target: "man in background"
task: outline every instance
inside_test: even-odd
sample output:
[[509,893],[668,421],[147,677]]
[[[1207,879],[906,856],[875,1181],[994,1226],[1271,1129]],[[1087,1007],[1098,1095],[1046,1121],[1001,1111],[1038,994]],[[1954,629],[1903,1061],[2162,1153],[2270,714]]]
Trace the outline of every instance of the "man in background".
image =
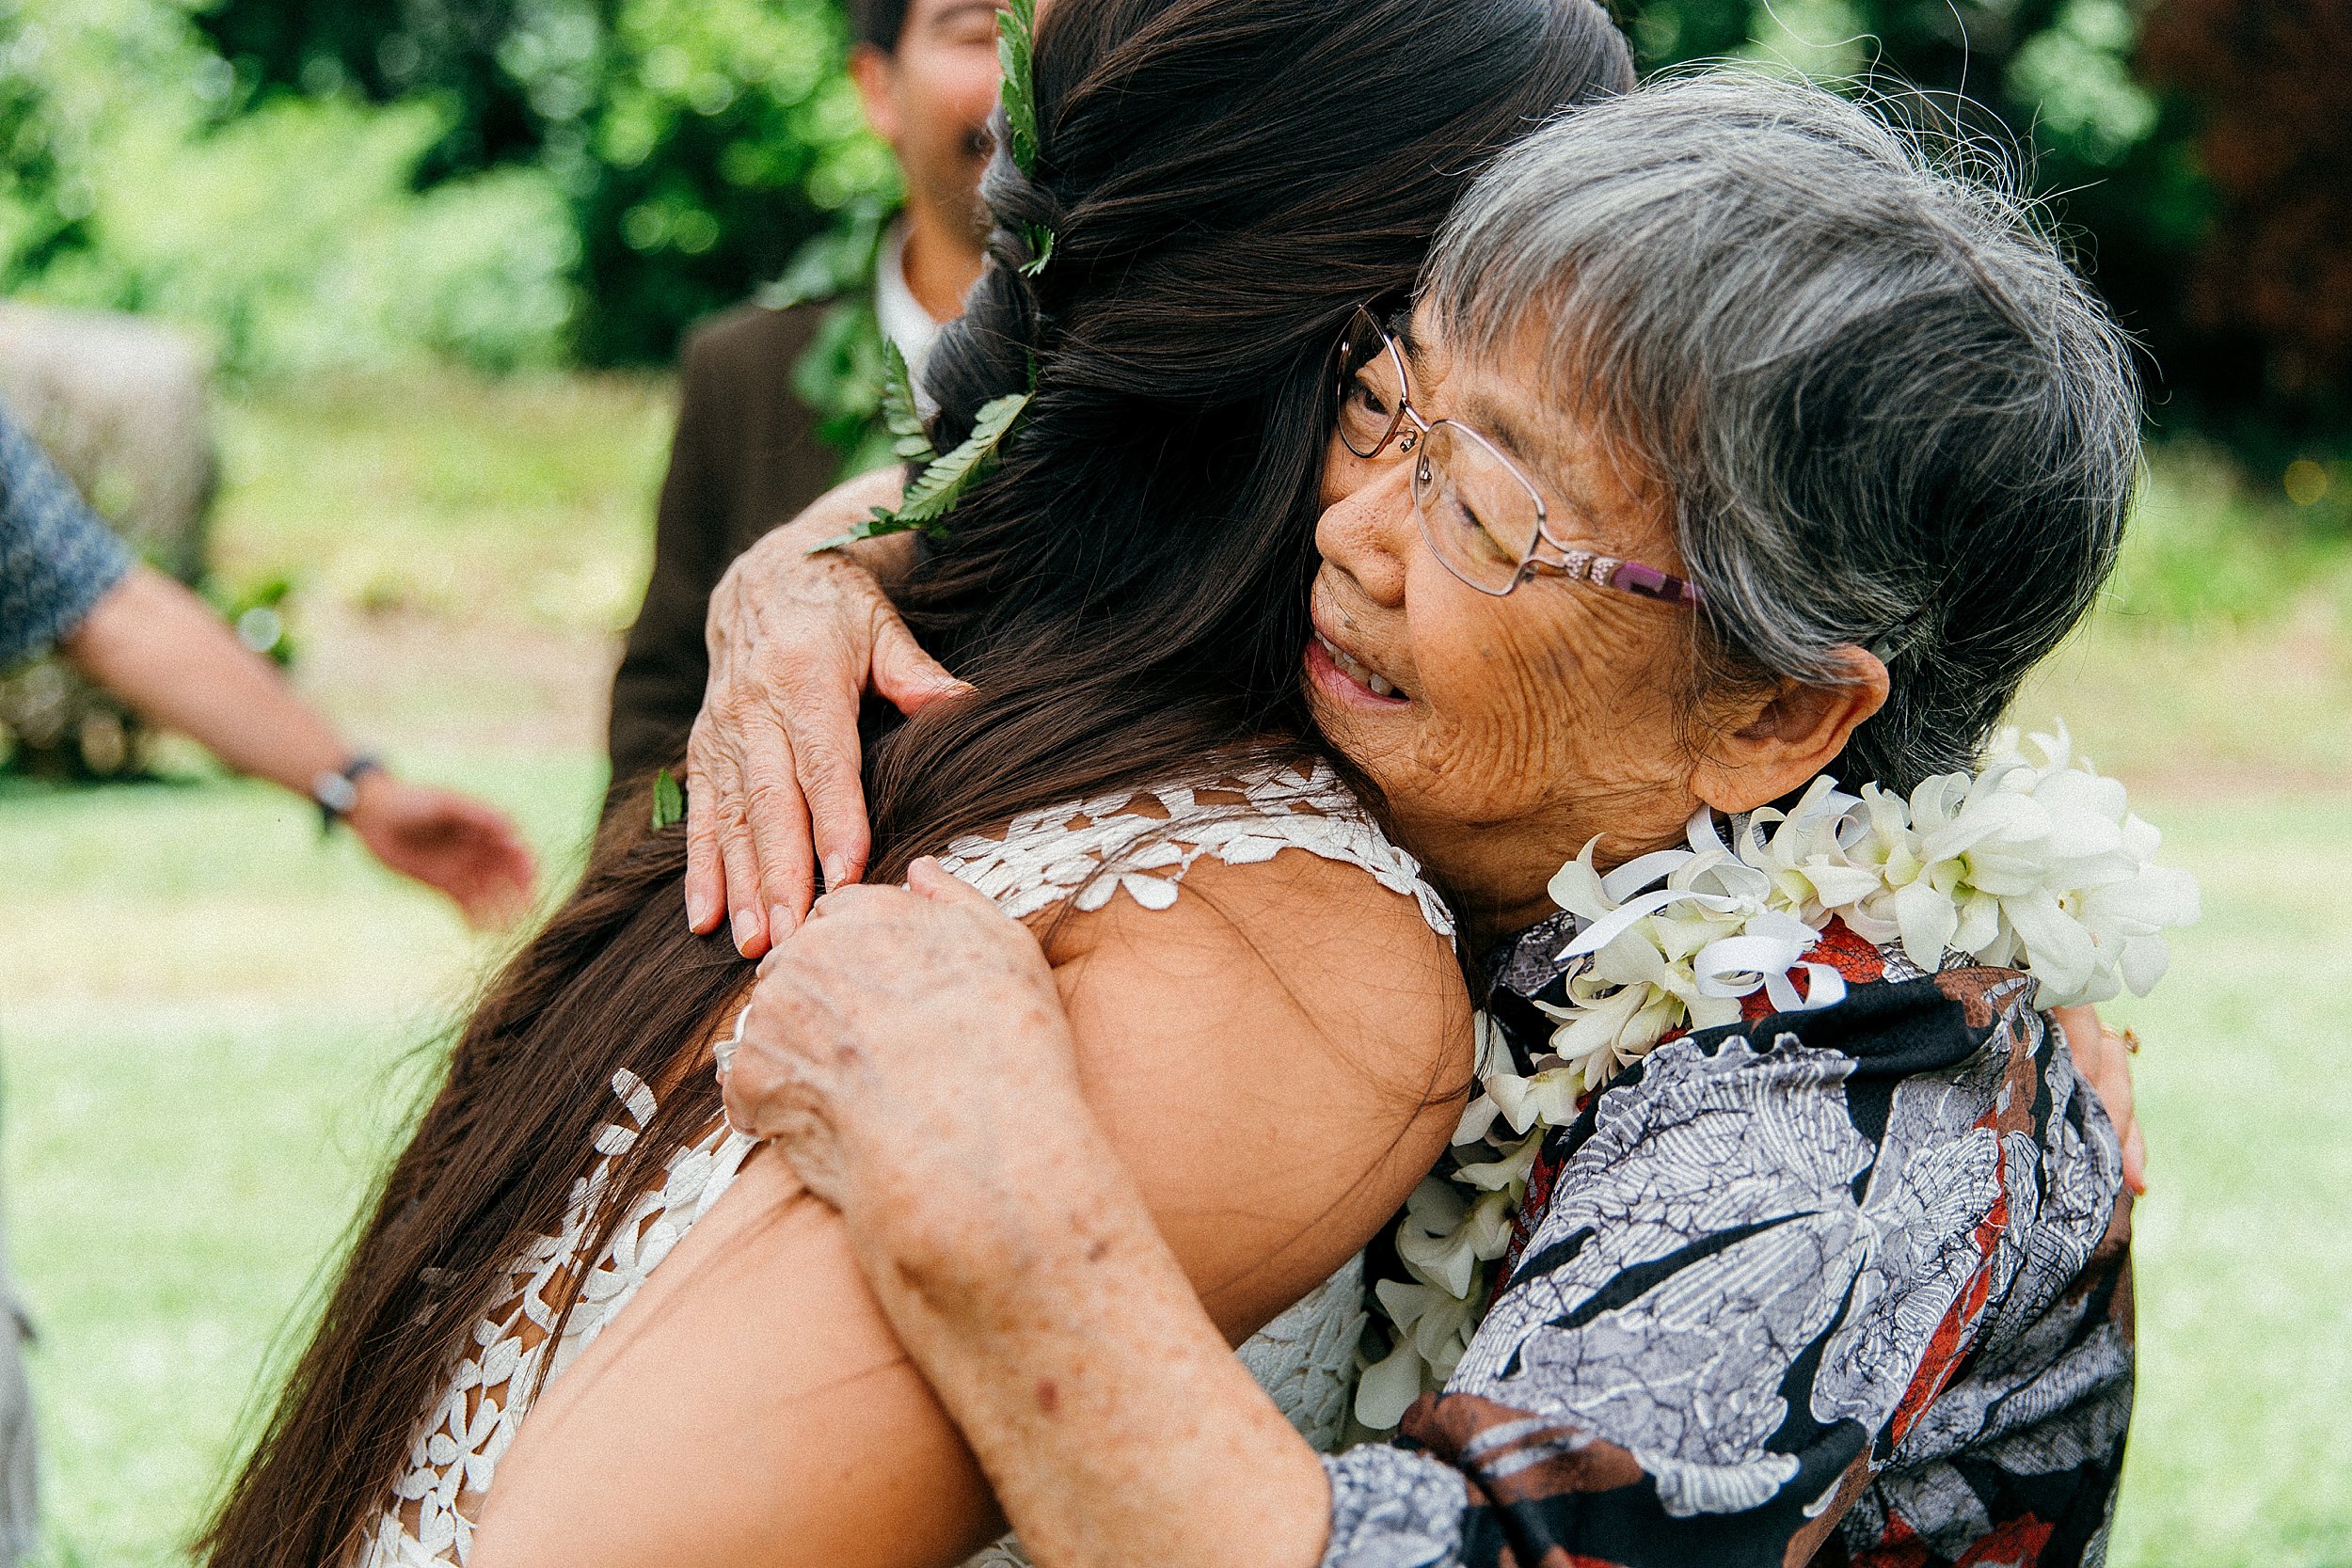
[[850,64],[871,126],[898,153],[907,188],[903,214],[886,226],[876,215],[815,244],[761,298],[715,318],[690,334],[681,357],[681,411],[660,503],[653,573],[614,682],[608,737],[614,790],[680,758],[707,678],[705,611],[715,583],[739,552],[844,478],[889,461],[887,440],[878,440],[883,340],[896,344],[917,374],[942,323],[954,318],[982,268],[987,225],[977,188],[992,145],[986,124],[997,96],[996,0],[849,0],[856,40]]

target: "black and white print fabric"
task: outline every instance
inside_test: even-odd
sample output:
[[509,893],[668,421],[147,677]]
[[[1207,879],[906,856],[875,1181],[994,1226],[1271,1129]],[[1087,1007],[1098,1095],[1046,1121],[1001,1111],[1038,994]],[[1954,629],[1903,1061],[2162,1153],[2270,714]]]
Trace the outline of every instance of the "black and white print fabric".
[[[1836,1007],[1751,1019],[1667,1042],[1612,1082],[1548,1142],[1533,1181],[1517,1259],[1449,1387],[1407,1414],[1397,1448],[1354,1449],[1327,1461],[1335,1494],[1329,1568],[1652,1568],[1869,1564],[1876,1568],[2098,1563],[2102,1559],[2133,1386],[2127,1198],[2114,1132],[2019,973],[1963,967],[1922,977],[1839,928],[1809,958],[1836,964],[1852,988]],[[1504,956],[1491,1014],[1525,1039],[1540,967]]]

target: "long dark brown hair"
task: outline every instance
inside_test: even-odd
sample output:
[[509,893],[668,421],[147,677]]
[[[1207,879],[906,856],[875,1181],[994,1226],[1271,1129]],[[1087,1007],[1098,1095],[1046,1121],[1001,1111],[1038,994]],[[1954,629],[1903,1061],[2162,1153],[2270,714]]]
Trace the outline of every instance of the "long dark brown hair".
[[[1024,810],[1200,773],[1243,755],[1321,755],[1298,689],[1333,340],[1358,302],[1405,293],[1453,199],[1491,156],[1565,104],[1630,85],[1624,41],[1593,0],[1058,0],[1040,27],[1035,66],[1043,148],[1032,178],[997,154],[985,187],[998,227],[988,271],[926,368],[943,451],[994,395],[1036,388],[997,473],[966,499],[901,595],[911,622],[977,691],[872,736],[867,773],[877,878],[897,878],[910,859]],[[220,1568],[314,1568],[342,1560],[405,1461],[414,1429],[527,1238],[555,1232],[620,1070],[657,1085],[674,1079],[752,974],[724,941],[684,929],[682,832],[646,832],[641,805],[622,805],[570,898],[492,984],[458,1038],[444,1083],[390,1171],[256,1447],[200,1545]],[[717,1113],[710,1076],[687,1073],[619,1166],[591,1231],[593,1253],[675,1149]],[[1041,275],[1023,275],[1030,225],[1057,236]]]

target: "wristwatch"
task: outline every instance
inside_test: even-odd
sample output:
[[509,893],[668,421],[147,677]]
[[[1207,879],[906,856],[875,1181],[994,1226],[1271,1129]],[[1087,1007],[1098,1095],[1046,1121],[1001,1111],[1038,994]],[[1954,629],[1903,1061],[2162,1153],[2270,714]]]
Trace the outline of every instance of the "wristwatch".
[[347,817],[358,802],[358,784],[367,773],[382,771],[383,764],[373,756],[359,755],[352,758],[340,770],[321,770],[311,781],[310,795],[321,810],[323,835],[329,832]]

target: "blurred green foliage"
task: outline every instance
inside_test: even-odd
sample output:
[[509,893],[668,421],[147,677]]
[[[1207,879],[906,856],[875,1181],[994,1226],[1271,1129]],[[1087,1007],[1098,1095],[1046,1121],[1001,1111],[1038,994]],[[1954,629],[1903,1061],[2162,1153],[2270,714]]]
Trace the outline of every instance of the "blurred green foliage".
[[417,165],[422,180],[480,178],[489,170],[529,168],[549,181],[565,200],[579,248],[574,275],[592,309],[580,313],[569,345],[591,364],[666,360],[684,326],[780,273],[801,246],[859,201],[895,201],[897,173],[885,149],[867,133],[844,70],[845,27],[832,0],[411,0],[358,8],[333,0],[216,0],[196,22],[259,99],[350,95],[386,105],[426,100],[445,106],[438,135]]
[[[865,131],[844,70],[845,30],[836,0],[15,0],[0,3],[0,285],[72,302],[156,309],[212,326],[233,367],[262,372],[437,354],[492,370],[561,360],[620,365],[666,360],[686,325],[779,276],[806,243],[897,198],[887,150]],[[2272,489],[2295,461],[2352,456],[2352,88],[2295,0],[1617,0],[1645,70],[1725,55],[1763,58],[1892,100],[1921,122],[1953,115],[2011,158],[2149,353],[2158,433],[2198,432],[2231,446]]]
[[546,173],[518,166],[421,183],[419,173],[454,112],[446,101],[421,98],[378,107],[343,94],[266,94],[236,71],[168,0],[0,0],[0,136],[21,150],[0,183],[0,288],[56,304],[156,312],[206,330],[224,368],[234,373],[301,372],[444,356],[496,371],[561,360],[577,309],[577,239],[568,207]]
[[885,149],[866,133],[842,67],[844,29],[831,0],[408,0],[367,8],[310,0],[0,0],[0,289],[58,303],[158,312],[207,329],[232,372],[306,372],[436,356],[495,371],[562,362],[627,363],[666,359],[682,327],[774,276],[845,207],[896,200],[896,171]]
[[11,290],[38,274],[60,252],[85,243],[88,198],[87,186],[66,178],[56,144],[57,130],[42,83],[34,71],[39,63],[14,0],[0,0],[0,291]]

